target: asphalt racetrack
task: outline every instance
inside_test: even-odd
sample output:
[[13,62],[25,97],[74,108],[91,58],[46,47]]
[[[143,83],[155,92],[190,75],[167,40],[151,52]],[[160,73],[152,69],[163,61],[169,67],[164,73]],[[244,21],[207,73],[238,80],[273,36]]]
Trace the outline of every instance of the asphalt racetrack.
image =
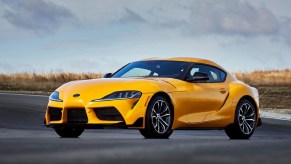
[[0,94],[0,164],[13,163],[41,164],[70,163],[90,163],[94,164],[107,163],[136,163],[140,164],[161,163],[173,164],[194,163],[228,163],[233,164],[244,163],[242,164],[250,163],[273,164],[291,163],[291,123],[288,121],[282,121],[263,118],[263,125],[256,130],[253,136],[250,140],[229,140],[223,130],[213,130],[209,131],[201,130],[183,130],[175,131],[169,139],[144,139],[137,130],[107,129],[86,130],[80,138],[72,139],[59,138],[52,129],[48,128],[42,126],[45,108],[47,104],[47,97],[43,96],[14,95],[8,94]]

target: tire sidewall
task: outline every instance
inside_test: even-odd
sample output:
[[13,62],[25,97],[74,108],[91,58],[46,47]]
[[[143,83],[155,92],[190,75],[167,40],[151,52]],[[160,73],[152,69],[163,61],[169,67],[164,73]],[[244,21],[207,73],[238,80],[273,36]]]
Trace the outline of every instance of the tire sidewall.
[[[250,101],[246,99],[241,99],[243,100],[240,100],[236,108],[235,117],[234,126],[236,130],[236,133],[238,133],[240,137],[238,138],[246,139],[250,138],[253,134],[255,130],[257,122],[258,115],[257,114],[257,110],[254,106],[254,104]],[[239,111],[242,105],[244,104],[247,103],[252,106],[252,107],[255,111],[255,122],[256,120],[255,124],[254,128],[253,128],[251,133],[247,134],[246,134],[241,130],[239,120],[239,112],[241,111]]]
[[[174,116],[174,113],[171,105],[169,101],[163,97],[161,96],[157,96],[153,97],[149,104],[147,108],[146,115],[146,119],[145,124],[146,132],[147,130],[149,134],[150,132],[152,137],[153,136],[155,138],[167,138],[171,135],[173,131],[172,128]],[[165,133],[160,133],[156,131],[153,124],[152,123],[151,112],[152,114],[152,109],[155,103],[160,100],[162,100],[166,103],[170,110],[170,124],[168,128]]]
[[54,128],[54,129],[59,136],[65,138],[78,138],[84,131],[84,129],[83,128],[71,127],[56,127],[58,128]]

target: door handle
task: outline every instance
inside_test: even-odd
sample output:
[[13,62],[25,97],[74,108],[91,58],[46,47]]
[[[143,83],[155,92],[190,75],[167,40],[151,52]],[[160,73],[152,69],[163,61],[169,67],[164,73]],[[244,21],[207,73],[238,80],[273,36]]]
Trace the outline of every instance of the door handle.
[[225,94],[226,92],[227,91],[223,88],[222,88],[219,90],[221,94]]

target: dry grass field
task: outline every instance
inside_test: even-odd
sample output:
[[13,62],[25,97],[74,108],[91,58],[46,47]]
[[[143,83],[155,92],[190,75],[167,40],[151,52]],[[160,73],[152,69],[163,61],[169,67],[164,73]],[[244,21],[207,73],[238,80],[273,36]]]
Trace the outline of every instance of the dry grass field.
[[[258,70],[253,72],[247,73],[234,73],[235,77],[244,82],[250,85],[255,87],[259,89],[260,95],[261,107],[264,108],[291,109],[291,70],[287,69],[285,70],[270,70],[264,71]],[[3,91],[15,92],[24,93],[31,93],[48,94],[53,91],[58,87],[63,84],[70,81],[77,80],[93,79],[102,77],[102,74],[94,73],[83,73],[79,74],[75,73],[62,73],[55,72],[51,73],[46,73],[42,74],[32,73],[25,73],[3,74],[0,73],[0,90]]]
[[291,70],[287,69],[283,70],[270,70],[264,71],[258,70],[253,72],[247,73],[234,73],[235,77],[242,81],[243,81],[248,84],[255,87],[259,90],[260,96],[260,104],[262,108],[270,108],[287,109],[291,109]]
[[283,70],[265,70],[267,71],[258,70],[248,73],[233,73],[235,77],[244,82],[254,86],[290,86],[291,84],[291,70],[287,69]]
[[17,73],[13,74],[0,74],[0,90],[5,91],[16,91],[21,92],[21,91],[25,92],[28,91],[37,93],[38,92],[44,92],[44,93],[53,91],[61,85],[67,82],[75,80],[82,80],[100,78],[104,75],[100,74],[92,73],[83,73],[79,74],[75,73],[46,73],[42,74],[32,73]]

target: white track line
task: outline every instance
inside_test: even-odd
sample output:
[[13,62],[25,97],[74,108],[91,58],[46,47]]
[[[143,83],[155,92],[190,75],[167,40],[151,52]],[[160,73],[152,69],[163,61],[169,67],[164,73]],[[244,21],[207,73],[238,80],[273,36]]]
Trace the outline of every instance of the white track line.
[[0,95],[13,95],[26,96],[39,97],[48,97],[50,96],[42,95],[28,94],[14,93],[10,93],[0,92]]
[[[263,118],[268,118],[280,120],[291,121],[291,114],[285,114],[272,112],[268,111],[264,111],[260,110],[260,116]],[[27,94],[11,93],[6,93],[0,92],[0,95],[14,95],[25,96],[40,97],[48,97],[50,96],[43,95],[39,95]]]
[[291,121],[291,114],[288,114],[278,113],[267,111],[262,111],[261,109],[260,114],[260,116],[263,118],[270,118],[280,120]]

